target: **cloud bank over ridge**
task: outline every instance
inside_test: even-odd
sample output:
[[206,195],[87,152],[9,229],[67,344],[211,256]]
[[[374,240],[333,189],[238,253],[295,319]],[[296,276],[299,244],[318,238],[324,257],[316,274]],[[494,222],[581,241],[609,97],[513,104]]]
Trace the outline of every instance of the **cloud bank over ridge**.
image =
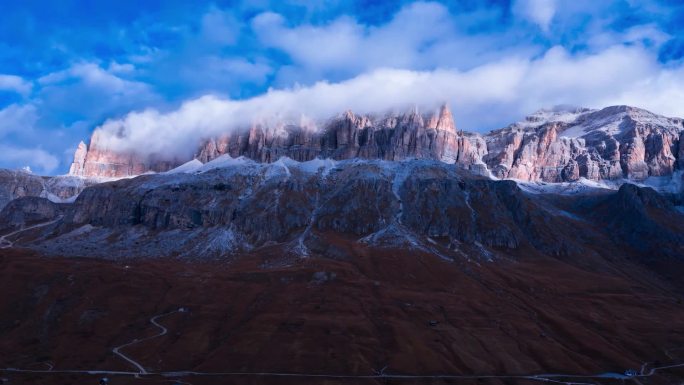
[[382,113],[392,110],[402,111],[415,106],[423,110],[436,108],[442,103],[448,103],[452,108],[459,127],[468,131],[483,132],[510,122],[501,119],[519,118],[543,106],[566,104],[600,107],[617,104],[636,105],[669,116],[684,116],[684,66],[660,69],[655,57],[644,47],[618,45],[592,55],[574,56],[561,47],[554,47],[537,59],[508,58],[464,71],[453,69],[438,69],[430,71],[417,71],[394,69],[378,69],[338,83],[322,81],[309,86],[270,90],[262,95],[242,100],[234,100],[209,95],[185,102],[176,110],[164,113],[154,109],[132,112],[121,118],[108,121],[96,129],[101,133],[100,139],[112,149],[188,156],[200,140],[269,120],[283,120],[295,123],[303,116],[319,121],[333,117],[347,110],[357,113]]
[[498,128],[542,107],[564,104],[598,107],[622,103],[637,105],[666,115],[681,115],[681,84],[684,55],[684,5],[667,0],[573,0],[374,1],[352,0],[225,0],[167,3],[124,0],[84,8],[79,1],[60,3],[7,0],[0,15],[0,144],[0,167],[17,168],[29,165],[35,172],[51,174],[66,172],[77,142],[87,139],[95,128],[103,129],[113,146],[147,152],[187,153],[200,138],[251,124],[256,119],[287,117],[297,121],[302,114],[321,120],[346,110],[380,113],[417,104],[427,109],[448,101],[461,128],[480,132]]

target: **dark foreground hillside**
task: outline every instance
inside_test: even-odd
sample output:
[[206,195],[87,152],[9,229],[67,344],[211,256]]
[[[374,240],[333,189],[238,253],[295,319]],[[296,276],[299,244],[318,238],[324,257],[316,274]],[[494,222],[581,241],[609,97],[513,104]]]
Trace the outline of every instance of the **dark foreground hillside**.
[[[120,350],[152,374],[136,377],[131,374],[108,375],[111,384],[168,384],[177,379],[187,384],[411,384],[415,383],[492,384],[523,384],[553,381],[583,383],[623,383],[621,379],[579,378],[398,378],[394,375],[421,375],[525,376],[539,374],[592,375],[643,368],[646,375],[652,367],[684,363],[684,296],[655,270],[625,259],[596,264],[592,269],[561,258],[526,256],[494,262],[450,261],[413,252],[372,249],[332,234],[326,240],[353,256],[338,259],[317,257],[299,259],[279,268],[271,262],[281,260],[277,247],[227,262],[184,262],[172,259],[111,261],[100,259],[43,257],[16,249],[0,250],[0,367],[51,372],[27,373],[0,371],[0,376],[12,384],[96,384],[102,374],[58,373],[63,370],[100,370],[134,372],[138,369],[111,352],[114,347],[161,332],[149,318],[172,312],[155,320],[169,332]],[[671,368],[638,378],[640,384],[668,384],[684,378],[684,368]],[[208,375],[155,374],[187,370],[199,372],[241,372],[246,374]],[[262,373],[342,375],[351,377],[284,377]],[[386,377],[366,378],[352,376],[372,376],[381,373]],[[187,312],[173,312],[183,306]]]

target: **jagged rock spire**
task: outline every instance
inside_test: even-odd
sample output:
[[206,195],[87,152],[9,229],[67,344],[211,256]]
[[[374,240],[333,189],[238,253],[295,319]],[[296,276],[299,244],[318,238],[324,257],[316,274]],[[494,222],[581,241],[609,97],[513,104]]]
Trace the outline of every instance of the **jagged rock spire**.
[[435,129],[439,131],[456,132],[456,128],[453,116],[447,104],[445,103],[440,107],[439,114],[432,115],[428,122],[427,127],[433,129]]
[[88,149],[87,145],[81,140],[74,154],[74,159],[70,167],[69,175],[76,175],[80,176],[83,175],[83,172]]
[[443,130],[447,131],[456,132],[456,126],[454,121],[453,116],[447,104],[446,103],[441,106],[439,115],[436,127],[437,130]]

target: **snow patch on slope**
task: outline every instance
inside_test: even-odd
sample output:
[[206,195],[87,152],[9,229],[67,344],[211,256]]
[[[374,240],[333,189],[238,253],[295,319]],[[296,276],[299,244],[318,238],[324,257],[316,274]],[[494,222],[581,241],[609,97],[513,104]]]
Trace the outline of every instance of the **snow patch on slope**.
[[193,159],[175,168],[164,173],[165,174],[190,173],[198,171],[204,164],[197,159]]
[[243,156],[237,157],[239,158],[234,158],[227,154],[224,154],[198,168],[195,172],[206,172],[214,169],[230,167],[251,165],[255,164],[255,162]]
[[513,179],[523,191],[534,194],[549,194],[574,195],[588,193],[603,190],[611,190],[616,191],[625,183],[633,184],[642,187],[649,187],[661,193],[678,193],[684,191],[684,171],[674,171],[673,176],[650,177],[641,182],[625,179],[595,181],[583,178],[575,182],[570,182],[552,183],[537,181],[532,182]]
[[599,182],[580,177],[580,180],[576,182],[551,183],[538,181],[532,182],[513,179],[523,191],[534,194],[551,194],[574,195],[592,192],[599,190],[617,190],[623,182],[604,181]]
[[525,120],[513,124],[525,128],[536,128],[544,124],[553,122],[572,123],[576,121],[579,117],[595,110],[584,108],[569,106],[557,106],[550,108],[546,108],[539,110],[525,118]]
[[323,177],[327,176],[332,169],[336,166],[337,162],[329,158],[324,159],[318,158],[303,162],[299,162],[288,157],[284,157],[280,159],[291,168],[295,168],[303,172],[313,174],[321,173]]
[[266,173],[264,175],[267,180],[277,177],[283,177],[287,179],[291,176],[291,172],[287,164],[288,160],[293,161],[289,158],[281,158],[277,160],[277,161],[267,165]]
[[681,120],[661,116],[639,108],[624,106],[613,106],[600,111],[592,111],[592,113],[583,114],[567,129],[562,132],[560,136],[571,138],[576,138],[584,136],[593,132],[602,132],[610,136],[615,136],[623,134],[625,129],[634,125],[630,124],[622,124],[631,121],[642,126],[650,126],[661,127],[673,130],[677,132],[681,130]]
[[658,177],[652,176],[637,184],[637,185],[649,187],[661,192],[672,193],[678,193],[684,191],[684,171],[679,170],[674,172],[671,176],[660,176]]

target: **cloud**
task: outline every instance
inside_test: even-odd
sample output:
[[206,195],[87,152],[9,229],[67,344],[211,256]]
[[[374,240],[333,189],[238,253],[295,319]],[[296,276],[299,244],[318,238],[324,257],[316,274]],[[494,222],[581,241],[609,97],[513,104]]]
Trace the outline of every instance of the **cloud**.
[[538,25],[544,32],[548,32],[551,23],[556,12],[556,0],[516,0],[513,7],[513,12]]
[[127,63],[121,64],[115,61],[112,61],[108,67],[107,71],[112,74],[129,74],[135,72],[135,66],[129,63]]
[[658,48],[673,38],[672,36],[662,31],[655,24],[646,24],[644,25],[639,25],[629,28],[624,31],[620,32],[605,30],[594,34],[587,40],[587,44],[594,49],[602,49],[619,44],[637,44],[654,47]]
[[[266,83],[269,75],[274,71],[269,64],[261,61],[252,61],[242,58],[223,58],[211,55],[193,59],[195,65],[181,68],[175,75],[196,87],[201,87],[204,91],[218,92],[223,89],[229,88],[240,83],[262,85]],[[199,72],[197,68],[203,69]]]
[[0,111],[0,167],[16,168],[21,167],[29,167],[42,173],[50,173],[56,170],[59,164],[59,159],[37,144],[40,140],[46,140],[50,135],[41,134],[36,129],[36,124],[40,118],[38,108],[33,104],[11,104]]
[[32,84],[21,77],[13,75],[0,74],[0,91],[8,91],[15,92],[23,96],[28,96],[33,88]]
[[[34,148],[38,142],[47,153],[61,154],[109,118],[112,125],[120,125],[127,137],[111,142],[120,147],[188,154],[200,138],[250,124],[251,120],[270,115],[299,119],[300,113],[323,119],[349,108],[362,112],[404,107],[416,103],[428,108],[446,100],[453,106],[460,128],[477,131],[497,128],[543,106],[568,103],[596,107],[618,103],[633,104],[671,115],[681,115],[683,38],[680,20],[684,7],[660,0],[620,1],[573,0],[445,1],[352,2],[339,0],[239,0],[228,6],[185,2],[163,10],[154,2],[115,4],[84,10],[73,4],[50,8],[48,13],[30,9],[40,6],[8,4],[7,23],[0,23],[0,59],[7,74],[0,76],[0,142],[19,148]],[[60,170],[65,172],[68,162],[62,161]]]
[[110,65],[110,69],[105,69],[94,63],[82,62],[73,65],[64,70],[56,71],[41,77],[36,81],[41,87],[36,97],[47,112],[45,118],[52,118],[56,120],[68,118],[61,123],[68,125],[78,120],[99,120],[137,108],[141,105],[148,105],[156,102],[160,99],[148,84],[133,80],[126,79],[123,74],[131,72],[135,69],[130,66],[118,64]]
[[0,110],[0,167],[9,167],[13,168],[27,166],[39,172],[48,173],[55,171],[60,164],[60,158],[52,154],[60,154],[65,146],[70,146],[84,136],[96,123],[104,121],[105,117],[117,116],[156,100],[155,95],[147,84],[126,79],[114,73],[130,73],[131,67],[121,65],[110,65],[110,69],[104,69],[94,63],[83,62],[75,64],[63,70],[55,71],[37,79],[31,97],[21,102],[11,104]]
[[24,105],[16,104],[12,104],[1,110],[0,111],[0,140],[10,133],[23,132],[32,130],[35,123],[38,119],[37,110],[35,106],[30,104]]
[[462,15],[454,17],[444,5],[433,2],[415,2],[400,9],[387,23],[377,26],[362,24],[350,17],[343,16],[319,25],[306,23],[291,27],[284,16],[271,12],[260,13],[252,21],[250,26],[262,44],[282,51],[290,57],[295,67],[290,66],[280,75],[278,83],[287,85],[296,82],[311,83],[322,78],[330,80],[339,80],[382,67],[421,69],[449,66],[465,62],[471,62],[473,58],[486,51],[495,43],[495,38],[484,39],[480,36],[458,35],[456,21],[468,19]]
[[236,43],[239,35],[241,24],[231,13],[213,7],[201,17],[201,36],[206,42],[221,45],[231,45]]
[[[65,70],[54,72],[39,78],[38,82],[42,87],[58,84],[63,84],[75,80],[80,80],[84,85],[95,88],[100,88],[109,92],[122,94],[129,93],[141,93],[146,91],[147,86],[143,84],[125,80],[102,68],[98,65],[94,63],[83,62],[73,65]],[[122,72],[121,70],[127,68],[129,73],[132,68],[116,64],[110,67],[113,71]]]
[[414,106],[430,110],[445,102],[451,105],[460,128],[481,132],[503,126],[541,107],[559,104],[569,104],[596,107],[624,103],[648,108],[659,113],[684,116],[684,107],[680,103],[684,86],[684,67],[661,69],[654,54],[643,47],[618,45],[594,55],[574,56],[561,47],[554,47],[543,56],[533,60],[512,58],[486,64],[467,71],[444,69],[421,71],[381,69],[338,83],[318,82],[311,86],[271,90],[260,96],[243,100],[233,100],[207,96],[188,101],[175,111],[163,113],[153,109],[130,113],[121,119],[110,120],[97,129],[103,142],[110,148],[148,153],[189,156],[194,152],[201,139],[247,127],[255,122],[290,121],[296,123],[304,116],[322,121],[349,109],[359,113],[376,113],[394,109],[402,110]]
[[16,168],[16,165],[22,165],[19,167],[28,167],[43,174],[48,174],[53,172],[59,165],[59,161],[56,157],[40,148],[35,147],[29,148],[18,147],[5,144],[0,144],[0,166],[5,167]]

